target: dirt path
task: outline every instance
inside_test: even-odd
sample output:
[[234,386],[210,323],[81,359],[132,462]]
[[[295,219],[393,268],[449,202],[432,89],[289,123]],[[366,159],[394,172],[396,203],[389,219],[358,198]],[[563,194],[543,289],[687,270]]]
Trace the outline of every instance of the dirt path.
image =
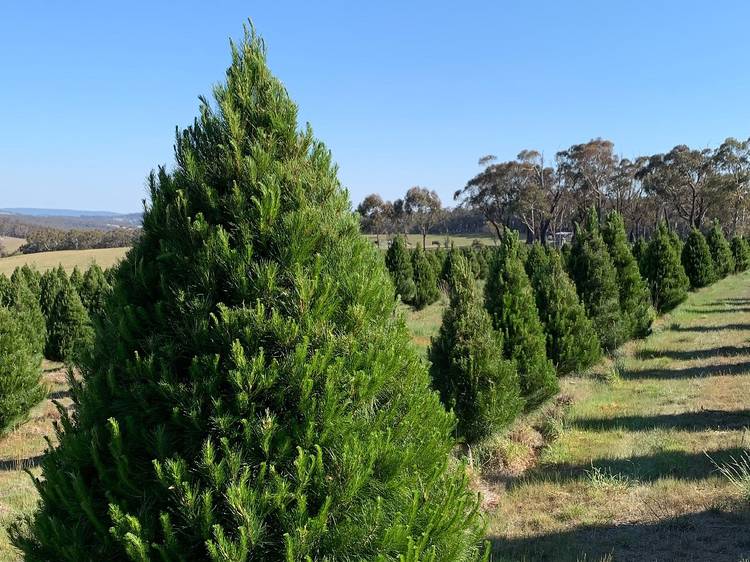
[[563,390],[575,398],[559,438],[542,452],[537,469],[494,485],[499,505],[491,518],[490,533],[498,560],[522,560],[707,561],[713,562],[750,560],[750,513],[746,511],[749,499],[717,473],[715,464],[739,457],[750,444],[750,338],[750,274],[734,276],[689,297],[688,301],[658,322],[650,338],[626,345],[600,378],[574,378],[564,381]]

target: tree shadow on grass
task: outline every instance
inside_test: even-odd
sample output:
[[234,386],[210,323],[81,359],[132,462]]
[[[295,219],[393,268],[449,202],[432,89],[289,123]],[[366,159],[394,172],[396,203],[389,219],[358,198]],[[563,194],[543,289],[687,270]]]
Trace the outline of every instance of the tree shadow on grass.
[[731,357],[750,354],[750,345],[746,346],[736,346],[724,346],[708,349],[686,350],[655,350],[643,349],[636,352],[635,357],[644,360],[662,358],[666,358],[676,360],[692,360],[705,359],[719,357]]
[[741,313],[745,313],[750,312],[750,307],[743,306],[741,307],[734,307],[718,309],[712,308],[689,308],[685,309],[687,312],[695,314],[724,314]]
[[734,323],[732,324],[727,324],[711,326],[700,325],[692,326],[683,326],[678,324],[674,324],[669,327],[669,331],[682,332],[706,332],[729,331],[746,331],[750,330],[750,324],[746,323]]
[[750,426],[750,409],[729,411],[719,410],[706,410],[673,414],[660,414],[648,416],[623,416],[611,418],[591,418],[575,419],[570,422],[573,427],[580,430],[593,431],[614,431],[618,430],[641,431],[656,429],[668,429],[698,431],[739,429]]
[[0,472],[4,472],[17,471],[37,467],[41,464],[44,454],[40,454],[34,456],[21,459],[0,459]]
[[710,476],[719,474],[716,464],[723,464],[742,457],[747,449],[739,447],[728,448],[702,452],[693,452],[677,450],[664,450],[650,454],[636,455],[624,458],[597,458],[579,463],[558,463],[541,465],[529,471],[525,475],[511,483],[512,485],[531,480],[553,481],[558,483],[592,477],[594,473],[608,477],[613,476],[637,482],[650,482],[669,477],[682,480],[696,481],[705,479]]
[[720,364],[690,367],[684,368],[672,369],[649,368],[638,370],[623,370],[619,375],[624,379],[657,379],[661,380],[693,378],[701,378],[710,376],[731,375],[737,375],[750,373],[750,361],[743,361],[738,363]]
[[750,550],[750,535],[746,532],[750,522],[750,513],[745,510],[724,511],[715,509],[676,516],[659,517],[654,521],[626,522],[619,524],[597,525],[586,525],[567,530],[539,535],[515,538],[490,536],[494,558],[501,561],[552,562],[596,561],[607,559],[617,562],[670,562],[679,561],[704,562],[737,562],[747,557]]

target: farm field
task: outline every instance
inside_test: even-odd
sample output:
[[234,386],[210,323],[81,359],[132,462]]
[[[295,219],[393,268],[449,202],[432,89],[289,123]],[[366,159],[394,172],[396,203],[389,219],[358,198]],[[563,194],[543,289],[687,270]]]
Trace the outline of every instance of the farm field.
[[0,236],[0,249],[4,251],[7,255],[13,254],[27,241],[22,238],[17,238],[6,236]]
[[101,268],[107,268],[119,262],[127,252],[129,248],[103,248],[103,249],[69,250],[28,254],[21,254],[0,259],[0,274],[10,275],[16,267],[28,264],[41,272],[55,267],[60,263],[68,273],[76,266],[82,269],[87,268],[95,261]]

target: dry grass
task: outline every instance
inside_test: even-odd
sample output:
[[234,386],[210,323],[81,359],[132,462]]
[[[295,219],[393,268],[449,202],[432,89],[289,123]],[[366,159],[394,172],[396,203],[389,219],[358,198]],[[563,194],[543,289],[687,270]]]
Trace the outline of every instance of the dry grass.
[[60,264],[69,272],[76,266],[82,269],[87,269],[94,261],[103,268],[107,268],[119,262],[130,248],[104,248],[106,249],[69,250],[16,255],[0,259],[0,274],[11,275],[15,268],[27,264],[34,267],[43,272],[48,269],[53,268]]
[[68,393],[67,378],[60,364],[45,362],[44,379],[49,389],[48,398],[32,410],[30,418],[27,422],[0,440],[0,562],[18,561],[20,556],[10,544],[6,531],[8,525],[22,515],[30,512],[35,508],[37,500],[37,492],[25,469],[29,469],[35,475],[39,474],[38,464],[47,446],[45,438],[55,439],[53,427],[53,422],[59,418],[59,413],[52,400],[56,400],[65,407],[72,405]]
[[0,236],[0,254],[12,255],[27,241],[22,238],[17,238],[5,236]]

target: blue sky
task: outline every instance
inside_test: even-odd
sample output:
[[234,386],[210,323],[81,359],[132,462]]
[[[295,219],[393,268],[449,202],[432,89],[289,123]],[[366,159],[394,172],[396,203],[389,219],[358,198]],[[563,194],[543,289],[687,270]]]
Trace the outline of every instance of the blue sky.
[[172,162],[173,128],[189,124],[196,113],[197,99],[221,79],[229,58],[228,37],[241,37],[243,21],[251,17],[268,44],[270,65],[300,106],[300,115],[330,147],[355,204],[371,191],[394,199],[416,184],[436,189],[445,201],[478,170],[476,160],[488,152],[509,159],[526,147],[541,150],[551,159],[557,150],[599,136],[610,138],[623,156],[661,152],[681,143],[700,147],[716,145],[728,136],[750,137],[750,60],[747,42],[750,2],[600,2],[232,2],[44,2],[4,2],[0,25],[0,207],[47,207],[138,211],[145,193],[144,178],[155,165]]

